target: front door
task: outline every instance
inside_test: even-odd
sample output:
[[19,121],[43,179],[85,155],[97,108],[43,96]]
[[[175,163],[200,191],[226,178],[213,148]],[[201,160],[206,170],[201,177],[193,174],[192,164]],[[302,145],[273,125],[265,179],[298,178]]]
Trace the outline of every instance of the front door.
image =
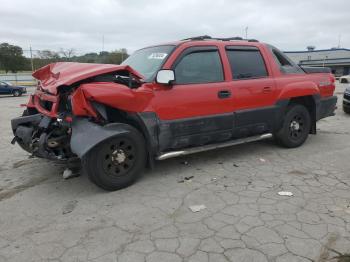
[[156,90],[154,108],[160,120],[160,132],[159,139],[161,150],[168,149],[173,149],[206,144],[230,139],[232,136],[233,118],[232,105],[232,96],[229,85],[229,82],[225,81],[224,72],[218,48],[215,46],[205,47],[191,47],[184,50],[175,61],[172,68],[175,72],[175,83],[170,87],[162,87]]
[[8,92],[8,87],[7,83],[3,82],[0,81],[0,94],[7,94]]

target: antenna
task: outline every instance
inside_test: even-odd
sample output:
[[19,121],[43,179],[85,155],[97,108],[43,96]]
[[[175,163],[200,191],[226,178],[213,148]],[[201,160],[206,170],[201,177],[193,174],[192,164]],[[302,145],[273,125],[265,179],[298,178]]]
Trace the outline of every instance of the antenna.
[[248,39],[248,26],[246,26],[245,29],[245,39]]
[[102,51],[104,51],[104,35],[102,35]]
[[338,39],[338,48],[342,47],[341,46],[341,34],[339,34]]

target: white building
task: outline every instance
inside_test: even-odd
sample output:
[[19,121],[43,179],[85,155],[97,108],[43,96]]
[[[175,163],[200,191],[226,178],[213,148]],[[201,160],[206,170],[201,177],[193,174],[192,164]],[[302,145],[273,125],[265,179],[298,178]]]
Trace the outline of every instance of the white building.
[[313,66],[330,67],[333,73],[337,76],[346,75],[350,75],[350,49],[340,48],[336,48],[320,50],[315,50],[314,47],[308,47],[308,51],[288,51],[284,52],[287,56],[291,58],[295,63],[306,66]]

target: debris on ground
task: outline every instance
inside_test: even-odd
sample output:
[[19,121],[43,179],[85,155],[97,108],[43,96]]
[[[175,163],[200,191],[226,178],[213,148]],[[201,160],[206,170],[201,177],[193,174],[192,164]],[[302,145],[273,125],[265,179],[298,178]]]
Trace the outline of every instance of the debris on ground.
[[293,193],[289,191],[281,191],[277,193],[279,194],[277,195],[284,196],[289,196],[289,197],[293,196]]
[[182,161],[181,164],[186,165],[190,164],[187,162],[189,161]]
[[63,207],[62,214],[64,215],[70,213],[75,209],[78,202],[77,200],[72,200],[74,201],[70,201]]
[[258,159],[262,162],[266,162],[267,161],[263,158]]
[[192,212],[198,212],[207,208],[206,207],[205,205],[192,205],[194,206],[189,206],[189,207]]
[[236,164],[233,164],[234,167],[240,167]]
[[217,181],[217,179],[218,178],[214,177],[210,180],[213,181]]
[[79,173],[77,172],[73,172],[71,169],[67,168],[66,168],[63,173],[62,175],[63,179],[66,179],[64,180],[79,176]]
[[194,177],[195,176],[189,176],[187,177],[181,178],[178,182],[178,183],[191,182]]

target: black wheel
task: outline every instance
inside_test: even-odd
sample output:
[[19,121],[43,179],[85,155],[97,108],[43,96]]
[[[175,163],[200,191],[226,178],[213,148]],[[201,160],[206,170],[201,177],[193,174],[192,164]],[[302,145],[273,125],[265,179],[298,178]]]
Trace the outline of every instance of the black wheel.
[[290,148],[294,148],[299,146],[303,144],[306,140],[310,131],[311,125],[311,118],[309,112],[305,106],[297,104],[294,104],[289,106],[285,115],[283,125],[281,129],[275,134],[275,138],[280,145]]
[[341,79],[340,83],[348,83],[348,80],[346,79]]
[[13,93],[14,98],[15,97],[18,97],[22,95],[22,94],[19,90],[15,90]]
[[143,170],[146,164],[146,150],[144,138],[140,132],[134,128],[128,125],[125,125],[129,132],[108,139],[91,150],[83,160],[83,166],[90,180],[98,186],[106,190],[111,191],[124,188],[132,184],[136,180]]
[[350,114],[350,108],[348,107],[343,106],[343,110],[346,114]]

